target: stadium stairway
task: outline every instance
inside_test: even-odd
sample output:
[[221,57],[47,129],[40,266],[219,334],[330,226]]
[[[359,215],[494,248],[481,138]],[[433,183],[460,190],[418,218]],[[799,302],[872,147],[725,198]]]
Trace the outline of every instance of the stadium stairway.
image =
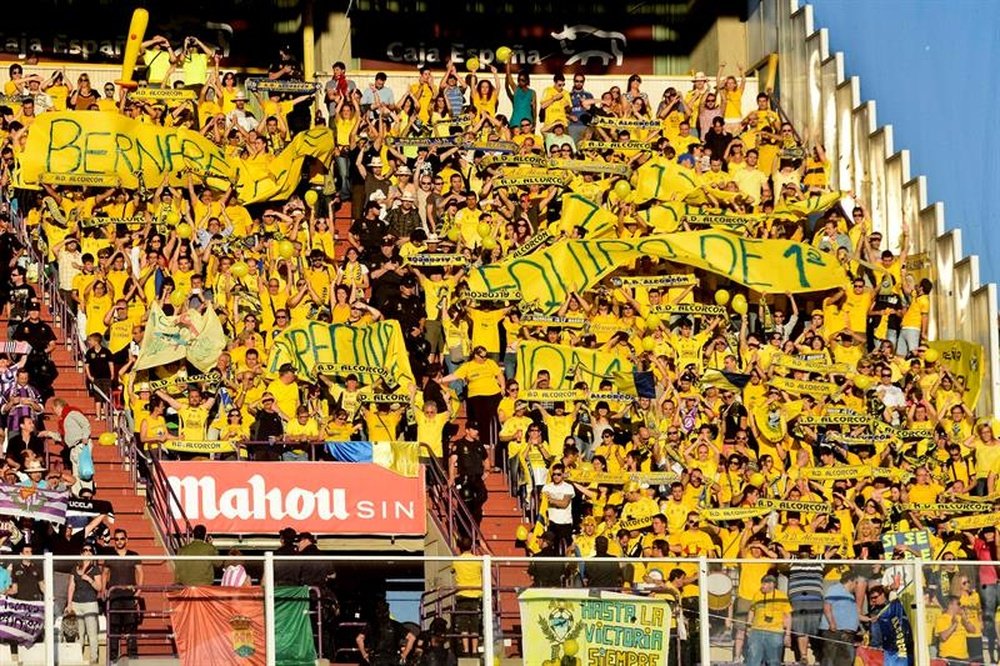
[[[87,393],[83,366],[78,366],[66,344],[66,329],[63,322],[56,322],[45,298],[41,312],[42,320],[50,325],[57,337],[57,345],[51,357],[59,373],[54,384],[55,395],[86,414],[90,421],[94,440],[93,453],[95,469],[95,498],[110,501],[115,513],[115,527],[125,529],[129,536],[129,548],[140,555],[152,558],[163,557],[167,553],[147,512],[144,491],[136,488],[126,464],[116,446],[102,446],[97,443],[98,436],[107,429],[106,421],[96,419],[96,403]],[[173,654],[169,623],[165,618],[155,616],[165,608],[163,595],[151,594],[146,597],[146,615],[139,632],[145,635],[139,639],[140,656],[156,657]],[[173,583],[173,572],[165,560],[152,559],[143,563],[144,586],[168,586]],[[44,421],[47,430],[58,431],[58,418],[50,399],[45,406]],[[61,445],[53,444],[48,451],[50,465],[60,459]],[[0,323],[0,339],[8,339],[7,320]]]
[[[494,557],[523,556],[526,551],[515,542],[517,527],[525,522],[517,500],[510,495],[504,475],[500,473],[490,473],[486,482],[489,494],[481,527],[482,532]],[[518,635],[520,621],[516,595],[514,589],[531,585],[524,566],[500,566],[498,583],[501,591],[502,630],[508,635]],[[334,228],[337,240],[336,247],[338,260],[342,259],[347,246],[348,231],[353,221],[351,207],[347,204],[339,207],[334,216]],[[463,422],[461,415],[458,420]]]

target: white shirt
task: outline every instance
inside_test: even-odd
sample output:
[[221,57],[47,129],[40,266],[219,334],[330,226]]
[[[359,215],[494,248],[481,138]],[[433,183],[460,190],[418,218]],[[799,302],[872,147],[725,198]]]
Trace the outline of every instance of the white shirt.
[[550,522],[556,524],[564,525],[573,523],[572,514],[572,507],[571,503],[564,508],[557,508],[552,505],[552,499],[560,500],[574,497],[576,493],[575,488],[568,482],[563,481],[558,484],[546,483],[542,489],[542,494],[549,496],[548,517]]

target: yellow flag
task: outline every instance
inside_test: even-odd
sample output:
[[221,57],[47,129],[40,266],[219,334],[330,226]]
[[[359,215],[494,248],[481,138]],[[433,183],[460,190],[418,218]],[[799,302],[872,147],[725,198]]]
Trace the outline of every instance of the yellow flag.
[[558,228],[563,234],[569,235],[575,227],[580,227],[585,230],[584,238],[595,238],[606,237],[615,235],[617,216],[579,193],[572,193],[562,196],[562,208]]
[[338,373],[353,373],[370,377],[386,377],[389,382],[405,387],[413,383],[413,377],[399,322],[393,319],[364,326],[353,326],[312,321],[289,327],[276,337],[270,358],[269,371],[275,373],[284,363],[290,363],[300,375],[313,379],[326,365]]
[[248,203],[288,198],[298,185],[305,157],[312,157],[327,162],[334,148],[333,131],[324,127],[313,128],[297,135],[284,150],[268,162],[243,160],[226,156],[224,150],[197,132],[179,127],[170,128],[142,123],[114,112],[57,112],[41,114],[32,125],[25,150],[20,156],[19,183],[27,187],[36,187],[42,182],[77,184],[96,184],[112,178],[129,190],[138,187],[137,173],[141,173],[147,185],[160,183],[167,174],[172,185],[183,185],[188,171],[199,180],[220,188],[234,182],[239,200]]
[[929,342],[929,347],[939,353],[938,363],[946,368],[955,376],[964,376],[967,388],[964,398],[967,407],[974,410],[978,402],[985,369],[983,347],[977,344],[960,340],[938,340]]
[[644,163],[635,173],[635,190],[633,194],[633,202],[640,204],[653,199],[660,201],[680,200],[698,187],[697,176],[694,171],[686,168],[674,162],[661,157],[655,157]]
[[802,243],[775,239],[751,239],[716,230],[705,230],[653,236],[635,239],[564,240],[526,255],[474,269],[469,277],[470,290],[477,292],[518,291],[525,302],[533,302],[547,312],[556,311],[562,304],[570,291],[585,291],[615,270],[643,256],[649,256],[714,272],[762,293],[800,293],[841,287],[847,280],[844,270],[832,255]]
[[413,478],[418,476],[420,468],[419,460],[420,450],[419,443],[414,442],[393,441],[389,442],[372,442],[372,461],[380,466],[390,469],[403,476]]

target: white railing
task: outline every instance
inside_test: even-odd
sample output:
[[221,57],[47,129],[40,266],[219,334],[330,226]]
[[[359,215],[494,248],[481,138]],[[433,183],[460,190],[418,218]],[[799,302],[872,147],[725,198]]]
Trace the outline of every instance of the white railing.
[[[237,561],[262,567],[261,584],[264,608],[267,665],[275,664],[275,564],[310,561],[326,563],[334,570],[339,566],[372,566],[371,571],[392,579],[392,566],[421,564],[425,572],[442,569],[459,560],[454,557],[428,556],[399,556],[387,561],[384,556],[328,555],[313,557],[279,557],[267,552],[264,556],[170,557],[125,556],[114,559],[142,563],[173,563],[181,561]],[[494,664],[494,658],[499,657],[502,663],[521,663],[520,635],[496,635],[495,629],[504,627],[504,617],[495,617],[493,609],[502,606],[495,601],[517,595],[524,588],[497,584],[493,580],[503,580],[505,569],[521,573],[539,558],[486,556],[464,557],[461,562],[477,561],[482,569],[483,615],[480,658],[484,664]],[[933,603],[928,604],[926,581],[949,565],[960,564],[966,573],[978,566],[1000,566],[1000,562],[957,562],[909,560],[875,561],[847,560],[822,560],[832,567],[852,566],[857,570],[871,571],[872,567],[902,567],[910,569],[912,590],[906,597],[910,616],[916,666],[929,666],[932,656],[933,628],[927,620]],[[709,575],[735,569],[751,560],[692,558],[655,559],[651,558],[544,558],[549,562],[577,565],[596,562],[641,563],[666,571],[679,565],[697,565],[699,590],[697,614],[700,662],[704,666],[710,666],[713,657],[708,628],[712,620],[727,617],[710,607]],[[58,653],[55,610],[55,575],[54,566],[57,562],[80,561],[75,557],[46,555],[27,558],[0,555],[0,567],[24,559],[40,561],[43,567],[45,620],[42,639],[45,649],[45,664],[55,666]],[[136,587],[136,596],[159,594],[179,589],[175,586],[161,584]],[[457,588],[425,574],[425,586],[428,593]],[[768,559],[759,561],[778,567],[811,561],[807,560]],[[425,612],[422,604],[420,623],[423,629],[437,613]],[[692,622],[695,618],[693,609],[686,609]],[[170,610],[160,613],[169,620]],[[730,600],[735,600],[735,585]],[[556,596],[561,588],[551,590]],[[518,625],[516,619],[507,626]],[[98,555],[98,560],[111,558]]]

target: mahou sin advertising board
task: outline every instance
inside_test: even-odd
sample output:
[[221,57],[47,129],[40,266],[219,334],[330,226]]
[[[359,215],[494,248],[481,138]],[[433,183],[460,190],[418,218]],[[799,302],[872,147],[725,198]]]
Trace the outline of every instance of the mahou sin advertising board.
[[193,524],[204,524],[210,534],[274,534],[288,525],[298,530],[330,535],[395,535],[422,536],[426,533],[424,477],[406,478],[375,464],[315,462],[174,462],[161,463],[178,501],[170,508],[176,517],[184,516]]

